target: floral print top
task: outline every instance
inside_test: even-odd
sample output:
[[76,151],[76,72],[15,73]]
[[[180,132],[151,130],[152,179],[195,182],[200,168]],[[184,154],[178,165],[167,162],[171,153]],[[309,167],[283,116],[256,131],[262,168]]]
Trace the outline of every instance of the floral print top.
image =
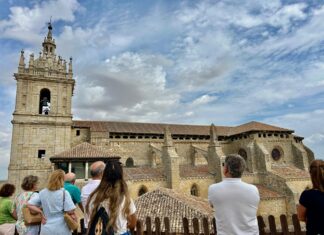
[[39,226],[37,225],[29,226],[25,226],[22,210],[23,207],[26,207],[28,201],[31,197],[34,192],[30,191],[26,191],[21,193],[16,196],[13,205],[13,210],[16,210],[17,216],[16,228],[19,234],[25,235],[30,234],[36,234],[32,231],[37,231],[39,230]]

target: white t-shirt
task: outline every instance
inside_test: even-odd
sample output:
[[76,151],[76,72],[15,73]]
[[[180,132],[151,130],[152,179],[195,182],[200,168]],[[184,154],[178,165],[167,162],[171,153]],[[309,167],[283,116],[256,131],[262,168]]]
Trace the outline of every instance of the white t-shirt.
[[208,191],[208,200],[215,210],[215,215],[217,231],[217,235],[252,235],[259,234],[258,225],[256,215],[260,199],[258,190],[256,186],[242,182],[240,178],[225,178],[222,182],[210,185]]
[[[123,212],[124,205],[125,201],[125,196],[119,208],[119,211],[118,216],[116,222],[117,231],[115,231],[115,234],[121,234],[126,233],[128,229],[127,226],[127,218],[124,217]],[[136,208],[134,203],[132,199],[130,199],[130,215],[134,214],[136,212]],[[103,203],[103,205],[105,208],[109,216],[109,211],[108,204]]]
[[[114,234],[123,234],[127,232],[128,231],[127,224],[127,218],[124,216],[123,211],[125,201],[125,197],[124,197],[122,202],[119,207],[119,211],[118,216],[116,222],[116,227],[117,229]],[[136,208],[134,203],[132,199],[130,199],[129,211],[130,209],[129,215],[131,215],[135,213],[136,212]],[[110,215],[109,210],[109,206],[108,201],[103,201],[101,204],[106,210],[108,214],[109,217]],[[91,212],[93,209],[92,202],[91,202],[89,208]]]
[[[82,186],[81,193],[81,199],[83,207],[84,208],[86,208],[87,201],[89,197],[90,194],[97,188],[100,183],[101,180],[90,180],[83,188]],[[85,228],[87,228],[88,227],[89,215],[86,213],[84,213],[84,220]]]

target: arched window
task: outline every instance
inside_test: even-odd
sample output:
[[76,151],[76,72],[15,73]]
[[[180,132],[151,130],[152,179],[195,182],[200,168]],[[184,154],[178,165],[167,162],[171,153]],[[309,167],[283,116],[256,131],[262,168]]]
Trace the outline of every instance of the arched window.
[[126,165],[125,163],[126,167],[134,167],[134,160],[132,158],[128,158],[126,161]]
[[48,115],[50,111],[50,107],[51,97],[50,90],[46,88],[43,88],[40,92],[39,110],[39,114],[41,114]]
[[138,196],[140,196],[148,192],[148,191],[147,187],[143,185],[143,187],[142,185],[138,192]]
[[244,149],[240,148],[242,149],[239,149],[238,154],[242,157],[243,157],[246,162],[247,160],[247,153]]
[[196,184],[193,184],[190,191],[190,194],[194,196],[198,196],[199,195],[198,188]]
[[276,148],[273,149],[271,153],[272,158],[276,161],[278,161],[282,156],[282,151],[278,150],[280,149],[276,147]]

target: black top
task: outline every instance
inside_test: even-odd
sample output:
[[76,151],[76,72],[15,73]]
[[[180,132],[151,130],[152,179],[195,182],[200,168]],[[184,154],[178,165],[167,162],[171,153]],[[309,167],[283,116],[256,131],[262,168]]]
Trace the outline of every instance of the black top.
[[312,190],[306,190],[301,194],[299,202],[302,205],[306,208],[306,230],[307,230],[306,234],[309,235],[315,235],[321,234],[319,235],[324,235],[324,192],[314,189],[310,189]]

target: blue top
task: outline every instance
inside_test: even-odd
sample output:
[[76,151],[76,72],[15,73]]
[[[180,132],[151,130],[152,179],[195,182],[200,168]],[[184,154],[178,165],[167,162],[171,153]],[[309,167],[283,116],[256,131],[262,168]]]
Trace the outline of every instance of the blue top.
[[46,188],[41,190],[39,194],[34,194],[31,198],[28,203],[37,206],[42,207],[45,216],[47,220],[46,223],[41,225],[41,231],[40,235],[70,235],[71,232],[66,224],[64,220],[63,207],[63,191],[65,194],[64,211],[70,211],[76,208],[72,200],[70,194],[66,190],[62,189],[54,191],[50,191]]
[[64,185],[65,191],[66,189],[69,193],[72,199],[74,204],[82,203],[81,202],[81,192],[79,188],[73,184],[69,182],[65,182]]

